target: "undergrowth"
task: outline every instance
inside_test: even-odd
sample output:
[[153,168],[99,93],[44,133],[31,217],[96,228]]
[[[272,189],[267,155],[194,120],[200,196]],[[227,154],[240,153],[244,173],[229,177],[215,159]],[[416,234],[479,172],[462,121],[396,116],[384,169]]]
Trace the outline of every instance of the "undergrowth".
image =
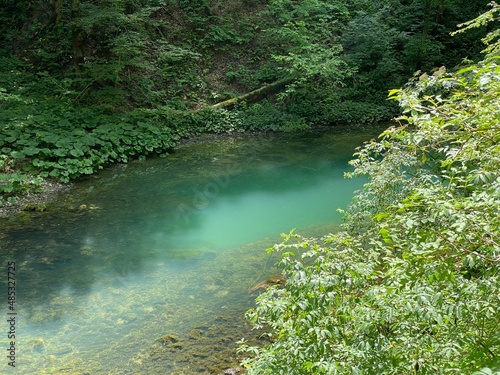
[[126,112],[110,112],[108,107],[88,106],[76,106],[67,100],[56,100],[24,99],[2,91],[0,99],[1,110],[0,118],[0,205],[17,200],[19,196],[38,191],[47,179],[65,183],[83,176],[92,174],[113,163],[125,163],[130,160],[164,155],[173,149],[181,138],[188,138],[208,133],[224,133],[248,131],[292,131],[307,128],[306,122],[302,118],[281,112],[269,104],[259,104],[233,111],[208,107],[199,111],[187,111],[175,110],[167,107],[151,109],[138,109]]

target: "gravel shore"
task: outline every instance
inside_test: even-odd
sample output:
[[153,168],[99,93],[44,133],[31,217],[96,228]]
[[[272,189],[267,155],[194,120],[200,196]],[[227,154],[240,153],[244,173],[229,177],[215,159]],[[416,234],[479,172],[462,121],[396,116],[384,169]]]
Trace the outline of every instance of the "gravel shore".
[[5,202],[0,208],[0,218],[5,218],[29,207],[35,208],[46,204],[56,198],[61,193],[68,190],[73,185],[69,184],[63,184],[55,182],[44,182],[42,186],[42,191],[38,193],[32,193],[19,198],[16,202]]

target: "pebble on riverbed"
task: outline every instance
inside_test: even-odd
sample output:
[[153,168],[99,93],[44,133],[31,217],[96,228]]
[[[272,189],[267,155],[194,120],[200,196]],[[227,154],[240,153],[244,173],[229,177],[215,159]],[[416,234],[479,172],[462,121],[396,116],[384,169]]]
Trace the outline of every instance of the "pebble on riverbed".
[[238,367],[234,368],[231,368],[227,369],[222,373],[230,375],[235,375],[240,372],[240,368]]

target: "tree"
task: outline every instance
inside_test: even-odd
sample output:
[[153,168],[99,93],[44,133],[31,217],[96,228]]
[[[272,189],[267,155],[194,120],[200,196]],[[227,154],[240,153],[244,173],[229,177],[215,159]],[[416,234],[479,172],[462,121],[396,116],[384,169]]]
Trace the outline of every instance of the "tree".
[[444,1],[438,0],[415,0],[411,1],[391,0],[383,0],[376,2],[359,0],[351,5],[349,9],[352,16],[342,36],[342,43],[348,65],[357,73],[352,76],[352,80],[347,82],[348,89],[346,96],[359,100],[367,96],[375,103],[385,100],[386,91],[391,87],[400,87],[416,70],[429,71],[441,66],[454,67],[460,64],[463,58],[474,60],[480,59],[480,46],[474,42],[485,35],[485,29],[478,29],[470,33],[460,35],[454,38],[449,38],[449,33],[455,30],[457,24],[476,17],[486,7],[488,0],[475,1],[453,0]]
[[289,0],[273,0],[263,14],[271,22],[265,31],[266,36],[273,44],[272,57],[278,64],[277,70],[286,77],[295,78],[295,84],[292,88],[310,83],[319,79],[328,80],[334,84],[339,84],[343,79],[348,69],[339,57],[342,50],[339,37],[344,24],[348,16],[347,9],[341,0],[318,0],[303,2],[297,2]]

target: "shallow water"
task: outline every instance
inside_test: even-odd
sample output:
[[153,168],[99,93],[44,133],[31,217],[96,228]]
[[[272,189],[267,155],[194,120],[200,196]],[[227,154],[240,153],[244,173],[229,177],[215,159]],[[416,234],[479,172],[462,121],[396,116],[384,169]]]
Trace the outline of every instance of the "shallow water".
[[[239,359],[234,352],[235,342],[243,337],[256,337],[243,322],[243,312],[252,306],[258,291],[251,291],[252,286],[278,272],[273,266],[275,259],[264,250],[280,240],[279,234],[295,228],[304,235],[320,235],[334,230],[341,220],[336,208],[345,207],[362,181],[344,180],[343,174],[355,148],[379,131],[356,133],[338,130],[321,133],[308,132],[290,135],[263,135],[220,138],[184,145],[167,157],[115,166],[78,184],[44,212],[24,212],[16,218],[17,224],[2,222],[0,253],[2,264],[16,262],[17,321],[15,374],[218,374],[222,369],[237,365]],[[5,333],[0,339],[5,348],[9,341]],[[9,370],[5,358],[0,368]]]

